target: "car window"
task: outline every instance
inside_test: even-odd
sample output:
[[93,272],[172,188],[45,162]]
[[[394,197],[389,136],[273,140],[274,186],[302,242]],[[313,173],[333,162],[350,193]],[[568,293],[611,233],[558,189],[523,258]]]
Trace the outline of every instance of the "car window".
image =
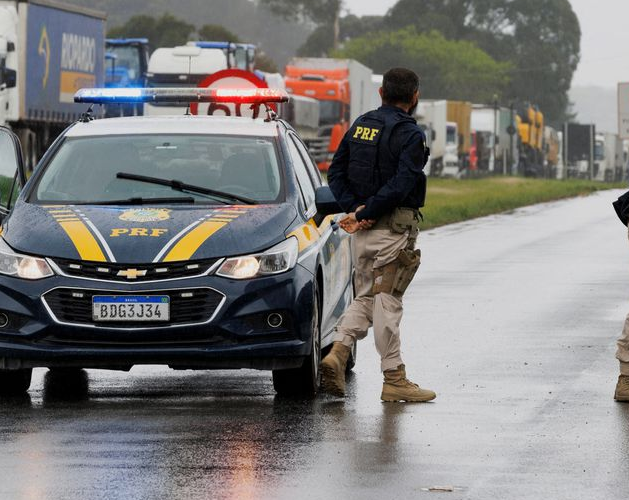
[[301,190],[307,213],[314,205],[315,199],[315,191],[310,176],[307,171],[307,167],[292,137],[287,140],[288,147],[294,168]]
[[[137,197],[149,198],[179,196],[172,188],[133,180],[117,178],[117,173],[122,172],[171,180],[175,179],[184,183],[251,198],[259,202],[279,202],[283,192],[282,179],[276,151],[275,142],[272,138],[229,136],[181,135],[142,135],[72,138],[66,140],[49,164],[44,167],[44,171],[37,183],[34,202],[104,202]],[[208,195],[185,193],[207,203],[215,199]]]
[[306,165],[311,178],[315,187],[320,187],[322,183],[321,175],[315,163],[312,159],[307,149],[303,143],[295,136],[291,134],[291,139],[295,142],[296,146],[300,153]]

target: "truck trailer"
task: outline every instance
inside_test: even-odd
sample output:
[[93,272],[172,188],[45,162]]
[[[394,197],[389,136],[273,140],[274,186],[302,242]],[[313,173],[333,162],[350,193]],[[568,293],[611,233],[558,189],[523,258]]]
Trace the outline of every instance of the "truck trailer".
[[596,132],[594,124],[565,123],[563,133],[563,154],[567,178],[575,178],[594,179],[594,157]]
[[25,164],[31,171],[41,155],[64,128],[77,119],[84,110],[74,104],[73,99],[76,90],[87,87],[103,87],[104,80],[105,14],[94,10],[49,0],[0,1],[0,124],[11,128],[20,138],[24,151]]

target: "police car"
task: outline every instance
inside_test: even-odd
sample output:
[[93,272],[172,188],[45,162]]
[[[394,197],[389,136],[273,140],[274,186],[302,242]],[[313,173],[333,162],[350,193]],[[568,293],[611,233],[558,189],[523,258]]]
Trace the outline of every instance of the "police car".
[[[28,390],[33,367],[130,369],[135,364],[164,364],[176,369],[216,369],[253,368],[273,371],[274,388],[281,394],[315,395],[319,382],[320,351],[331,344],[334,324],[352,299],[352,268],[348,236],[335,228],[334,214],[340,210],[296,132],[269,109],[258,118],[204,116],[130,117],[93,120],[88,113],[54,142],[27,183],[17,138],[8,129],[0,129],[0,192],[1,196],[0,269],[0,393],[18,393]],[[128,102],[225,102],[266,107],[289,99],[284,93],[267,90],[237,92],[190,89],[106,89],[80,91],[74,100],[89,103]]]

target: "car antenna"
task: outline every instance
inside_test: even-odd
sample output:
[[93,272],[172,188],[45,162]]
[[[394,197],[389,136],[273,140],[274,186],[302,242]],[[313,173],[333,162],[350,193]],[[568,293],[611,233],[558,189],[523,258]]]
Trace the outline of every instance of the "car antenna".
[[89,123],[89,122],[94,120],[93,111],[94,104],[90,104],[90,105],[86,111],[80,115],[79,121],[83,123]]
[[264,103],[265,109],[267,115],[265,119],[265,122],[277,121],[278,115],[272,108],[269,104],[270,103]]

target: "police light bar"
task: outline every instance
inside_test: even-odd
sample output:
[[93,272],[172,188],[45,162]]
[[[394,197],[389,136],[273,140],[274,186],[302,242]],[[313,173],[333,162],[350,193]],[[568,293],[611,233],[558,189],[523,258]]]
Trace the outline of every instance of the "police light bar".
[[263,88],[247,89],[219,89],[197,88],[90,88],[79,90],[74,97],[74,103],[104,104],[117,103],[168,103],[177,104],[210,103],[258,104],[287,102],[290,98],[284,90]]

